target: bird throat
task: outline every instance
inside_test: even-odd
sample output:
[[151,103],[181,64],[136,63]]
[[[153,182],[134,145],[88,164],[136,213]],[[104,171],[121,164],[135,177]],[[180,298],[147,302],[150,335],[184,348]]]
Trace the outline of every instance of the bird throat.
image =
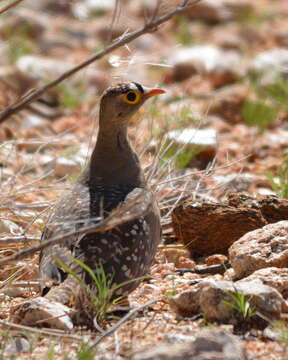
[[96,144],[91,158],[89,176],[89,182],[93,184],[110,185],[114,183],[128,183],[136,187],[140,187],[143,186],[143,176],[138,157],[131,145],[128,139],[126,126],[125,128],[119,128],[115,131],[103,132],[100,127]]

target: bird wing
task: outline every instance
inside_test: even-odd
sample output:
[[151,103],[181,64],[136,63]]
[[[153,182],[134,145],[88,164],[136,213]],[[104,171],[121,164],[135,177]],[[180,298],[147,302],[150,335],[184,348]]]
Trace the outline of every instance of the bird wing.
[[70,238],[56,245],[51,246],[42,250],[40,254],[40,265],[41,289],[48,288],[47,292],[53,283],[59,283],[65,280],[67,274],[55,263],[54,258],[56,257],[63,263],[70,267],[72,263],[72,251],[73,245],[77,242],[78,238],[77,234],[72,235],[82,226],[86,226],[91,221],[90,212],[90,199],[88,187],[80,183],[76,183],[72,189],[61,198],[50,215],[42,235],[41,241],[45,242],[57,236],[71,234]]
[[[100,261],[109,268],[111,259],[123,248],[123,242],[121,233],[133,232],[133,226],[137,226],[140,230],[145,222],[147,226],[148,234],[143,233],[133,237],[140,239],[143,236],[151,237],[151,246],[158,246],[160,230],[159,212],[158,207],[152,192],[144,188],[135,188],[127,194],[123,201],[121,201],[116,209],[112,212],[111,216],[117,216],[117,211],[124,209],[123,215],[126,211],[136,217],[135,221],[124,222],[106,233],[104,237],[108,240],[104,250],[101,244],[104,235],[100,233],[93,233],[78,235],[73,233],[68,239],[56,245],[47,248],[42,251],[40,255],[40,270],[42,294],[45,295],[53,284],[62,282],[66,279],[67,275],[55,262],[55,258],[66,264],[69,268],[77,272],[76,268],[77,266],[73,260],[73,256],[79,258],[89,266],[93,267],[97,261]],[[91,218],[91,194],[88,187],[80,183],[76,183],[71,191],[64,196],[56,206],[49,219],[42,236],[42,241],[46,241],[61,234],[66,235],[78,231],[82,227],[86,227],[97,224],[102,218]],[[133,252],[133,248],[139,246],[136,240],[134,243],[129,243],[129,251]],[[155,249],[150,250],[155,252]]]
[[160,212],[156,198],[154,193],[150,190],[146,188],[136,188],[128,194],[125,199],[124,204],[129,204],[127,203],[131,202],[136,204],[132,207],[132,212],[139,212],[139,218],[143,217],[144,221],[149,225],[149,232],[152,238],[150,242],[153,246],[157,247],[160,241],[161,235]]

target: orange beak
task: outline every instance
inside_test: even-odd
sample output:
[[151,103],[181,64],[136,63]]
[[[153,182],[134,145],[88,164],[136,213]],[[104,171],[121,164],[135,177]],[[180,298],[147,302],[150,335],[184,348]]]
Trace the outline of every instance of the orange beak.
[[147,89],[147,91],[145,91],[145,98],[149,98],[157,95],[166,93],[165,91],[159,88],[155,88],[151,89]]

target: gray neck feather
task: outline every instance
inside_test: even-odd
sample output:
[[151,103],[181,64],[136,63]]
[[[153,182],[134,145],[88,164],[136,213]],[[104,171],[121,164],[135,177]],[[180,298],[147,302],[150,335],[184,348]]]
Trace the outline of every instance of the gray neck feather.
[[144,180],[138,157],[131,146],[127,136],[127,127],[123,126],[122,128],[108,130],[109,129],[103,129],[100,125],[97,141],[91,159],[89,166],[89,183],[103,185],[112,185],[116,183],[129,184],[136,187],[144,187]]

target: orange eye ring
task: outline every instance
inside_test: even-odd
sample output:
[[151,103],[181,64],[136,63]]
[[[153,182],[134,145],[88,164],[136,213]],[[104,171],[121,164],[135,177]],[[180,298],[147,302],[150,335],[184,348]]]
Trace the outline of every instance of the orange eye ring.
[[135,90],[130,90],[122,96],[124,97],[122,98],[125,103],[133,105],[138,103],[140,101],[141,97],[141,93],[139,91]]

